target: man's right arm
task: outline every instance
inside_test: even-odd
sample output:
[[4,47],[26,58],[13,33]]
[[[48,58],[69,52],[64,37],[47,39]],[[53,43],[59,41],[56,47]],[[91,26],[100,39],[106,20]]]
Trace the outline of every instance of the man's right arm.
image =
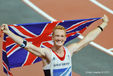
[[[26,45],[24,49],[25,49],[30,52],[36,55],[36,56],[43,57],[45,56],[45,52],[44,51],[48,49],[44,48],[37,47],[34,45],[28,42],[26,42]],[[10,31],[7,24],[2,24],[1,31],[2,29],[3,33],[7,34],[8,36],[18,44],[21,45],[23,44],[24,39],[16,35],[12,32]]]

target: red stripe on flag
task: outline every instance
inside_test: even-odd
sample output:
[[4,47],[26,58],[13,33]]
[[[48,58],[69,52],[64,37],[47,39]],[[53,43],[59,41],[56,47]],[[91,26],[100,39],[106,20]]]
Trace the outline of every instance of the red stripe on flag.
[[6,50],[6,42],[3,41],[3,45],[2,48],[5,52]]
[[28,57],[26,61],[23,66],[32,64],[34,60],[35,60],[37,56],[33,55],[35,54],[29,53]]
[[36,37],[34,35],[30,33],[26,30],[23,28],[21,27],[23,26],[13,26],[16,28],[22,33],[25,35],[32,37]]
[[87,22],[92,21],[90,20],[86,20],[88,21],[84,21],[80,23],[75,25],[65,31],[69,31],[72,30],[81,25]]
[[2,63],[6,70],[8,74],[8,76],[13,76],[11,72],[9,70],[7,65],[3,62]]
[[7,66],[3,61],[2,63],[7,70],[9,70]]
[[7,37],[6,40],[6,46],[8,46],[14,43],[15,43],[11,38]]
[[76,34],[78,32],[74,32],[67,34],[66,37],[69,37]]
[[19,45],[15,45],[11,50],[7,52],[7,56],[8,55],[18,47],[19,47]]
[[42,34],[45,34],[46,36],[51,34],[53,30],[53,28],[59,23],[63,21],[55,21],[55,22],[47,24]]
[[86,29],[86,27],[84,28],[83,29],[79,31],[79,33],[83,33]]
[[49,48],[53,46],[53,45],[47,42],[46,42],[44,43],[43,44],[43,45]]

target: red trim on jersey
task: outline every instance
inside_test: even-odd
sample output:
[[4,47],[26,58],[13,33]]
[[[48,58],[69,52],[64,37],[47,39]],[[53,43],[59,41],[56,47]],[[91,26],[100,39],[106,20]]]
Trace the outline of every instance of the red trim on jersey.
[[62,61],[65,59],[66,52],[64,48],[63,47],[64,51],[64,55],[65,56],[61,57],[58,55],[56,54],[58,53],[54,53],[56,52],[52,50],[55,55]]

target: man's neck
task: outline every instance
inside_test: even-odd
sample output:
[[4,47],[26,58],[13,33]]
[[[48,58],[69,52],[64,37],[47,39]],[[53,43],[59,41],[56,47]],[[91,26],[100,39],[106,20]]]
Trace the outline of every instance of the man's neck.
[[61,52],[63,50],[63,46],[54,46],[52,47],[53,51],[57,52]]

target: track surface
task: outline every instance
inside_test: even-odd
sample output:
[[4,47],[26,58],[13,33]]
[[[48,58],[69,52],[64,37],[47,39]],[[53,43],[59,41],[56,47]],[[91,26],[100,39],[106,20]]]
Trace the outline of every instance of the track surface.
[[[100,7],[88,0],[38,0],[29,0],[32,2],[41,9],[48,14],[57,20],[64,20],[79,19],[95,17],[101,17],[105,14],[108,15],[109,19],[110,19],[108,27],[106,28],[94,42],[108,49],[113,48],[113,28],[112,24],[113,14],[104,9]],[[79,73],[82,76],[112,76],[113,74],[112,72],[113,70],[111,67],[113,66],[113,59],[111,56],[104,54],[106,53],[101,52],[97,49],[90,46],[88,46],[82,50],[84,50],[85,51],[80,51],[78,54],[73,56],[73,71],[78,73],[77,75],[74,73],[73,72],[73,76],[78,76]],[[17,0],[12,0],[10,1],[0,1],[1,6],[0,9],[1,10],[0,15],[0,24],[5,23],[12,24],[27,23],[34,22],[38,22],[49,21],[47,20],[35,12],[21,1]],[[14,75],[15,76],[43,76],[42,66],[41,61],[40,63],[36,63],[36,64],[24,67],[11,69],[11,70]],[[94,0],[92,1],[97,1],[103,5],[109,8],[109,9],[113,9],[113,1],[111,0]],[[86,35],[89,31],[97,26],[101,23],[101,20],[99,20],[90,27],[83,35]],[[1,52],[0,50],[0,76],[7,76],[3,73],[2,69],[1,60],[2,62],[1,56],[2,58]],[[2,39],[0,39],[0,44],[2,41]],[[1,50],[1,47],[0,48]]]

